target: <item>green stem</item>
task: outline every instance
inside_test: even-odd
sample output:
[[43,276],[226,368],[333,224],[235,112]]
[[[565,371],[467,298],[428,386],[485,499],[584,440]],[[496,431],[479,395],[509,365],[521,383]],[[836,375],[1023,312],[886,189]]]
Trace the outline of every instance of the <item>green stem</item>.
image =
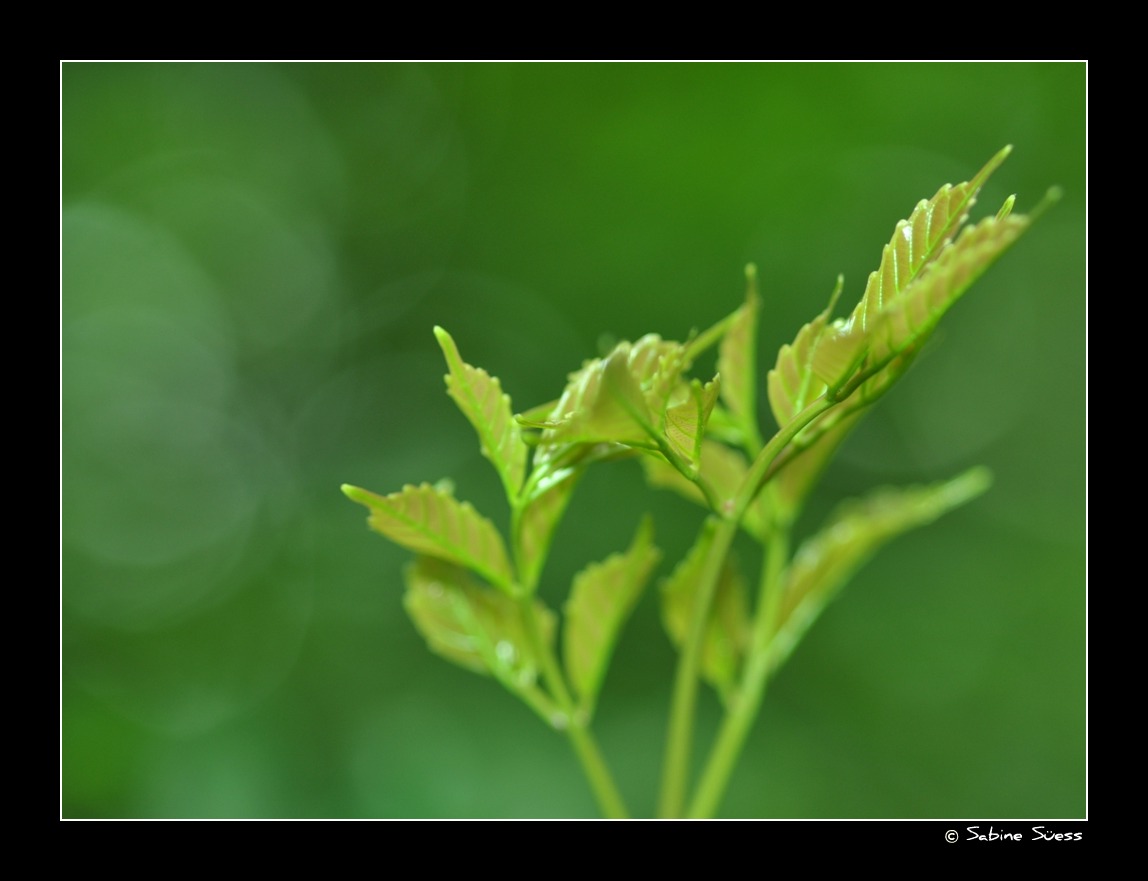
[[702,646],[710,609],[724,560],[736,534],[739,522],[758,493],[773,462],[799,431],[838,403],[823,396],[816,399],[797,415],[766,444],[752,464],[738,492],[731,515],[722,521],[716,531],[702,571],[686,642],[675,675],[659,806],[659,816],[666,818],[680,816],[685,800]]
[[575,704],[552,648],[542,639],[533,601],[530,597],[521,597],[518,602],[528,639],[535,654],[541,661],[543,675],[552,696],[560,709],[562,717],[548,720],[551,726],[566,734],[581,764],[603,815],[612,819],[629,818],[629,813],[593,735],[577,712]]
[[576,719],[571,716],[571,723],[567,729],[569,740],[582,765],[584,771],[594,793],[603,816],[610,819],[627,819],[630,815],[603,758],[593,734]]
[[689,341],[687,345],[687,356],[691,362],[709,348],[717,344],[727,332],[737,315],[736,311],[722,319]]
[[689,818],[707,818],[713,815],[726,789],[730,776],[761,706],[771,669],[770,642],[775,629],[782,598],[782,578],[789,553],[789,529],[778,525],[770,534],[760,591],[751,649],[737,699],[726,715],[704,770],[688,814]]
[[737,522],[731,519],[722,520],[714,535],[704,566],[687,637],[676,671],[671,707],[666,754],[664,762],[659,817],[670,818],[679,816],[684,802],[692,737],[692,725],[696,702],[697,680],[706,620],[723,562],[736,533]]

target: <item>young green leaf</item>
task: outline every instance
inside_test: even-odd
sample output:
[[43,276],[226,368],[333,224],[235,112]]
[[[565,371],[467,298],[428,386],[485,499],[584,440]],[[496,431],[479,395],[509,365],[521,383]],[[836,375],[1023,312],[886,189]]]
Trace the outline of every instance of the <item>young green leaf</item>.
[[642,392],[648,412],[656,415],[664,412],[669,404],[669,398],[681,383],[682,374],[690,368],[690,356],[687,348],[680,343],[663,339],[655,334],[647,334],[631,346],[626,362],[628,371]]
[[918,348],[934,329],[943,315],[952,305],[1002,253],[1016,241],[1029,225],[1028,218],[1011,214],[1012,198],[997,216],[984,219],[974,226],[965,229],[958,239],[949,246],[923,276],[918,279],[896,300],[889,304],[874,321],[870,344],[869,360],[874,364],[883,362],[911,348]]
[[786,344],[781,347],[774,368],[770,370],[767,379],[769,400],[774,417],[779,427],[784,427],[795,416],[825,391],[827,385],[814,374],[813,365],[818,345],[825,333],[829,318],[843,288],[843,277],[839,276],[828,305],[819,315],[801,328],[792,344]]
[[920,201],[908,219],[898,222],[890,242],[884,247],[879,268],[870,274],[864,293],[848,320],[835,322],[819,344],[813,363],[814,372],[833,390],[847,380],[867,351],[872,331],[884,311],[901,297],[909,286],[939,257],[966,219],[981,187],[1011,152],[1011,147],[1005,147],[992,158],[972,180],[955,186],[944,185],[932,199]]
[[448,493],[427,483],[417,487],[408,485],[400,492],[382,496],[346,484],[342,488],[344,493],[352,500],[366,506],[370,510],[369,526],[403,547],[469,568],[509,594],[515,591],[514,579],[503,541],[493,524],[475,511],[469,503],[457,501]]
[[[728,702],[733,695],[742,662],[749,644],[751,627],[745,582],[731,558],[727,558],[716,592],[703,638],[701,665],[701,674],[718,692],[724,702]],[[679,648],[684,644],[694,615],[695,597],[718,522],[710,517],[688,555],[662,584],[662,613],[664,626],[674,645]]]
[[[603,427],[613,425],[615,419],[622,420],[628,419],[641,430],[640,438],[643,442],[653,431],[651,411],[639,379],[630,363],[641,350],[637,347],[627,347],[623,344],[606,358],[603,365],[603,386],[590,413],[589,424],[597,428],[600,420],[603,426],[601,430],[605,439],[610,439],[610,428]],[[625,416],[615,416],[620,412]]]
[[629,343],[622,343],[605,359],[596,359],[586,362],[580,370],[571,375],[567,387],[547,420],[534,423],[536,427],[545,429],[539,443],[536,465],[568,444],[605,442],[612,443],[641,444],[647,441],[647,431],[642,421],[635,419],[635,411],[648,425],[648,414],[644,412],[645,402],[641,392],[626,369]]
[[[493,675],[514,692],[523,694],[533,704],[543,697],[539,694],[531,694],[541,665],[531,646],[518,604],[508,597],[477,584],[464,569],[430,557],[420,557],[406,569],[405,609],[433,652],[465,668],[484,675]],[[553,645],[556,626],[555,617],[542,603],[534,601],[535,617],[540,623],[541,637],[546,645]]]
[[983,183],[1008,155],[1009,147],[998,153],[969,183],[942,187],[931,200],[920,202],[908,220],[897,223],[892,240],[884,247],[880,269],[871,274],[864,294],[848,320],[826,321],[834,305],[803,327],[792,345],[783,346],[769,380],[770,404],[781,426],[822,393],[837,395],[842,401],[860,389],[844,406],[834,407],[800,432],[774,469],[779,475],[779,498],[796,510],[809,486],[866,407],[876,401],[904,373],[945,312],[1001,253],[1019,237],[1030,221],[1010,215],[1011,199],[996,217],[985,219],[953,240]]
[[515,414],[515,420],[522,428],[537,429],[543,429],[551,426],[551,416],[558,404],[557,399],[533,407],[521,413]]
[[542,448],[574,443],[618,443],[649,448],[657,442],[661,420],[671,394],[678,385],[683,371],[689,366],[685,349],[680,344],[649,334],[632,344],[624,341],[618,344],[606,358],[587,361],[580,370],[570,376],[567,387],[547,420],[538,420],[536,413],[528,424],[532,427],[545,429],[539,443]]
[[756,285],[756,267],[751,264],[746,268],[747,282],[746,300],[734,314],[719,345],[717,371],[722,378],[721,397],[744,437],[748,438],[752,456],[761,447],[757,424],[757,326],[760,303]]
[[546,560],[554,531],[564,512],[582,471],[582,467],[568,467],[558,471],[536,492],[531,494],[518,520],[519,567],[523,586],[530,592],[535,588]]
[[475,429],[479,437],[482,453],[494,466],[504,486],[508,498],[513,504],[521,488],[525,471],[526,449],[519,426],[513,418],[510,397],[503,393],[498,379],[464,362],[452,337],[443,328],[436,326],[434,332],[442,350],[450,371],[445,377],[448,392]]
[[967,218],[981,187],[1011,152],[1011,146],[1007,146],[993,156],[971,181],[954,186],[944,185],[931,200],[920,202],[908,219],[897,224],[891,241],[884,248],[879,269],[871,274],[864,294],[853,313],[856,321],[864,331],[868,331],[889,303],[897,299],[904,291],[941,252]]
[[805,632],[844,583],[886,542],[910,529],[930,523],[945,513],[981,495],[990,486],[991,478],[986,469],[974,468],[948,481],[929,486],[878,490],[865,499],[843,505],[820,532],[805,542],[793,559],[784,577],[784,587],[776,630],[770,642],[770,667],[775,670],[788,657]]
[[696,477],[706,425],[719,393],[720,384],[719,377],[703,385],[696,379],[683,388],[686,400],[666,408],[664,434],[671,448],[692,474]]
[[654,567],[660,558],[660,552],[652,543],[653,531],[651,521],[647,517],[642,523],[629,548],[624,554],[614,554],[601,563],[591,564],[575,576],[570,596],[565,608],[565,626],[563,644],[565,666],[571,681],[581,698],[581,707],[588,719],[592,713],[605,671],[621,628],[635,605]]

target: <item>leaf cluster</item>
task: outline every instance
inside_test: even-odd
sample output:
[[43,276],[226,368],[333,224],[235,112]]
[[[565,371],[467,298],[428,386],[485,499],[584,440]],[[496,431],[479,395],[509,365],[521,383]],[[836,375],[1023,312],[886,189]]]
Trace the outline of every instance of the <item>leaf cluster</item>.
[[[763,432],[759,417],[757,330],[762,305],[751,265],[743,304],[715,326],[680,343],[650,334],[581,364],[556,399],[516,415],[498,379],[464,361],[453,338],[439,326],[433,330],[447,362],[446,389],[474,430],[503,487],[511,518],[507,534],[444,486],[409,486],[385,496],[345,485],[346,495],[369,508],[369,526],[418,556],[406,573],[406,609],[433,652],[470,670],[495,677],[554,727],[568,732],[606,813],[622,815],[621,801],[587,733],[617,640],[661,559],[650,518],[641,521],[628,547],[575,573],[561,615],[536,596],[557,526],[585,469],[621,458],[639,458],[651,485],[677,492],[707,509],[696,540],[660,585],[664,629],[680,651],[663,792],[663,814],[682,812],[695,680],[710,682],[727,709],[727,720],[690,811],[711,812],[769,678],[791,653],[805,631],[853,572],[883,544],[984,492],[990,477],[980,468],[935,485],[885,490],[844,505],[790,555],[791,528],[813,484],[857,421],[905,374],[945,314],[983,272],[1025,232],[1031,219],[1013,214],[1013,197],[994,215],[966,226],[977,192],[1010,152],[1006,147],[967,183],[942,188],[897,225],[858,301],[846,317],[832,318],[844,284],[839,277],[827,306],[779,350],[765,378],[765,392],[776,429]],[[760,545],[762,559],[756,594],[729,547],[739,529]],[[700,354],[717,346],[717,374],[711,377],[689,375]]]

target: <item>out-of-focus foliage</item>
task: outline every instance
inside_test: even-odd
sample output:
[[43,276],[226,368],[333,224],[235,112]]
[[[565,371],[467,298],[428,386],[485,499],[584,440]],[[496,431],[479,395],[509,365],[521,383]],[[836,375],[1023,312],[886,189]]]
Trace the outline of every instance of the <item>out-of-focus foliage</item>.
[[[945,319],[942,355],[925,352],[881,407],[851,433],[797,532],[809,536],[830,500],[877,484],[939,479],[981,461],[996,475],[993,491],[940,528],[912,534],[862,572],[781,670],[722,809],[729,816],[1081,816],[1084,812],[1084,66],[1079,64],[777,65],[66,64],[62,67],[63,807],[64,817],[586,816],[595,808],[563,744],[487,682],[432,657],[402,611],[404,553],[356,528],[362,517],[332,488],[347,480],[382,488],[453,475],[459,495],[496,520],[504,490],[442,386],[442,355],[430,328],[448,326],[467,361],[498,375],[519,411],[547,400],[608,328],[617,339],[652,331],[676,340],[732,311],[743,294],[742,265],[758,263],[761,325],[758,410],[767,412],[765,372],[843,271],[846,302],[856,302],[876,254],[911,202],[943,180],[960,180],[1003,143],[1015,144],[1006,184],[1029,207],[1055,182],[1064,199]],[[599,735],[624,791],[654,791],[673,656],[650,593],[638,605],[597,699]],[[620,462],[588,475],[569,509],[539,594],[554,607],[587,559],[605,559],[625,546],[650,498],[637,463]],[[704,515],[687,501],[659,492],[654,516],[666,561],[679,561]],[[1008,194],[994,178],[979,199],[987,212]]]

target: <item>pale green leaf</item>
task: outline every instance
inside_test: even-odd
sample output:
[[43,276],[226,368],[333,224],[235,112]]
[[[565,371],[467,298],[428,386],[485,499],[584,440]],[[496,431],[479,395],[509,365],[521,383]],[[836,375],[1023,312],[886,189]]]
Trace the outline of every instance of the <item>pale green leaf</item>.
[[375,530],[405,548],[469,568],[508,593],[514,591],[514,579],[503,541],[493,524],[475,511],[469,503],[456,501],[447,491],[425,484],[417,487],[408,485],[400,492],[382,496],[348,485],[343,486],[344,493],[352,500],[366,506],[370,512],[368,523]]
[[828,305],[818,316],[801,328],[792,344],[786,344],[781,347],[774,368],[770,370],[767,379],[769,400],[774,417],[779,427],[784,427],[795,416],[825,391],[826,384],[815,375],[813,367],[814,358],[826,333],[827,323],[843,287],[843,278],[839,276]]
[[943,315],[980,275],[1024,231],[1030,220],[1010,215],[1011,199],[996,217],[984,220],[954,238],[983,183],[1008,155],[1008,147],[996,155],[969,183],[942,187],[931,200],[920,202],[908,219],[897,224],[892,240],[884,247],[880,269],[871,274],[865,292],[848,319],[825,323],[829,309],[801,330],[793,345],[784,347],[769,378],[770,402],[780,426],[823,393],[844,401],[803,429],[775,465],[779,499],[797,509],[807,490],[864,409],[884,394],[909,366]]
[[930,486],[879,490],[868,497],[842,506],[821,531],[804,543],[794,557],[783,578],[784,587],[776,629],[770,644],[770,665],[774,670],[788,657],[804,633],[846,581],[885,543],[910,529],[927,524],[986,491],[992,480],[984,468],[974,468],[948,481]]
[[1028,218],[1004,212],[995,217],[986,218],[974,226],[965,229],[958,239],[945,249],[935,263],[875,319],[869,345],[869,362],[876,365],[912,348],[917,348],[932,332],[943,315],[953,304],[1002,253],[1014,243],[1030,224]]
[[519,547],[519,566],[523,585],[529,592],[536,586],[547,557],[554,531],[564,512],[582,471],[582,466],[562,468],[553,473],[532,492],[518,520]]
[[853,314],[853,320],[866,334],[889,303],[897,299],[901,294],[941,252],[967,218],[969,209],[974,205],[978,191],[1013,149],[1009,145],[997,153],[972,180],[955,186],[943,185],[932,199],[920,202],[907,220],[900,221],[896,226],[891,241],[884,247],[880,267],[871,274],[864,293]]
[[594,359],[585,363],[582,368],[570,376],[566,389],[547,419],[534,422],[535,426],[545,429],[539,441],[540,453],[544,458],[548,455],[547,448],[556,449],[574,443],[643,443],[648,439],[643,423],[635,419],[632,410],[644,408],[644,398],[624,366],[629,353],[629,343],[623,343],[605,359]]
[[717,371],[722,378],[721,397],[745,437],[752,438],[755,449],[760,446],[757,425],[757,329],[760,300],[756,287],[756,269],[751,265],[747,270],[747,290],[745,303],[735,312],[719,345]]
[[[725,702],[731,697],[749,644],[751,627],[745,582],[731,556],[726,558],[703,636],[701,663],[701,674],[718,692]],[[687,639],[695,612],[696,596],[707,557],[715,534],[717,521],[710,517],[688,554],[663,583],[661,593],[663,623],[673,644],[680,649]]]
[[823,388],[839,388],[842,383],[852,375],[866,354],[868,341],[866,333],[858,322],[839,318],[832,321],[818,339],[817,347],[810,366],[814,374],[821,383]]
[[932,199],[919,202],[909,218],[898,222],[890,242],[884,247],[879,268],[870,274],[864,293],[847,321],[835,321],[817,347],[813,364],[814,372],[831,388],[837,388],[848,379],[868,350],[871,333],[884,311],[897,301],[943,252],[965,220],[980,188],[1011,152],[1011,147],[1006,147],[993,157],[972,180],[955,186],[944,185]]
[[[828,320],[843,289],[843,278],[839,276],[826,308],[800,330],[793,343],[782,346],[775,366],[768,375],[768,389],[771,409],[780,428],[786,425],[827,390],[826,382],[815,370],[816,357],[835,335],[838,322],[830,324]],[[846,419],[841,407],[830,410],[801,430],[775,464],[773,472],[778,474],[775,480],[774,500],[778,507],[778,516],[787,521],[795,517],[810,487],[834,453],[855,419]],[[836,352],[847,359],[853,357],[840,348]],[[849,364],[836,369],[846,371],[856,365]]]
[[633,609],[661,553],[652,543],[652,523],[647,517],[642,523],[626,553],[612,555],[603,562],[590,565],[575,576],[570,596],[565,608],[565,624],[563,644],[566,672],[581,698],[581,706],[588,717],[592,712],[601,684],[621,628]]
[[[563,479],[569,469],[584,467],[587,463],[632,453],[634,449],[655,449],[660,441],[661,411],[688,361],[684,348],[678,343],[664,341],[656,335],[647,335],[634,344],[619,342],[606,358],[587,361],[580,370],[571,375],[562,396],[544,418],[537,408],[521,418],[532,427],[542,429],[534,454],[533,469],[525,494],[529,500],[545,490],[544,485]],[[532,559],[538,563],[542,558],[536,555]]]
[[445,378],[449,394],[478,433],[482,454],[492,463],[499,475],[508,497],[512,502],[516,499],[522,485],[525,471],[526,449],[519,426],[513,417],[510,398],[502,392],[500,381],[483,370],[463,362],[452,336],[437,325],[434,331],[450,370]]
[[[884,394],[909,367],[943,316],[993,262],[1019,238],[1032,222],[1030,217],[1010,215],[1013,200],[1011,196],[997,215],[965,229],[957,239],[946,246],[939,257],[873,320],[867,339],[867,353],[855,376],[840,392],[843,398],[853,395],[852,407],[868,405]],[[829,428],[843,413],[830,413],[820,428]]]
[[[641,374],[634,371],[632,364],[635,356],[642,353],[637,346],[628,348],[623,344],[606,358],[603,367],[603,389],[590,411],[587,423],[592,433],[598,431],[605,440],[613,440],[611,432],[625,430],[615,427],[628,419],[631,425],[639,426],[643,441],[652,431],[651,411],[639,378]],[[618,416],[619,407],[624,416]]]
[[555,400],[534,407],[524,412],[515,415],[515,420],[521,426],[528,428],[546,428],[559,401]]
[[[537,680],[541,664],[532,648],[518,603],[508,597],[476,583],[465,570],[433,558],[421,557],[406,570],[405,608],[433,652],[472,671],[497,677],[512,690],[521,692],[530,689]],[[555,615],[540,602],[534,601],[534,610],[541,638],[548,645],[553,645],[556,627]]]
[[605,363],[597,359],[585,363],[582,369],[571,376],[567,389],[545,418],[538,418],[538,410],[533,411],[533,427],[541,428],[533,455],[533,465],[522,495],[524,509],[520,524],[520,540],[525,543],[522,563],[524,584],[533,584],[544,562],[553,530],[564,509],[574,479],[591,462],[608,460],[620,455],[634,455],[631,446],[646,442],[646,433],[613,397],[603,390]]
[[719,393],[720,380],[716,377],[703,387],[699,380],[693,380],[689,385],[682,388],[685,398],[681,403],[670,403],[665,412],[665,423],[664,434],[671,448],[692,471],[696,471],[699,462],[706,425]]
[[540,447],[557,447],[573,443],[618,443],[650,447],[671,394],[677,388],[682,373],[689,365],[683,345],[649,334],[634,343],[619,342],[606,358],[587,361],[580,370],[570,375],[567,387],[547,418],[541,420],[537,411],[531,411],[529,426],[545,429],[539,441]]
[[645,398],[647,411],[656,416],[664,412],[668,405],[670,396],[680,384],[683,373],[689,369],[691,363],[687,348],[680,343],[663,339],[655,334],[647,334],[631,346],[626,362],[627,369]]

